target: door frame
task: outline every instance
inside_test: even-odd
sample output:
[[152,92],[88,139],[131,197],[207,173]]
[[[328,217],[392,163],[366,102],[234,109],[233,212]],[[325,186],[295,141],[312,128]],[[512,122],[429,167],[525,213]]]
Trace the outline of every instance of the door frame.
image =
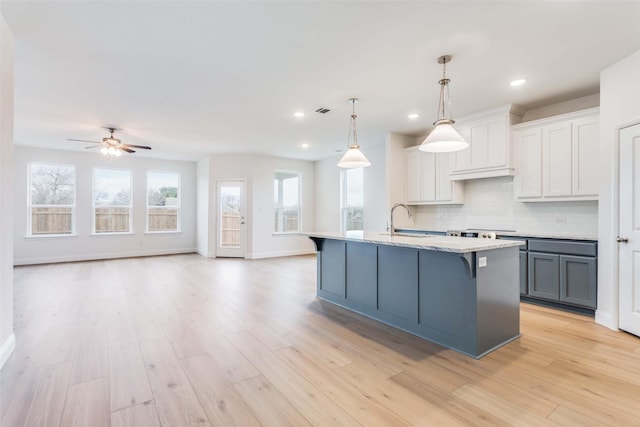
[[[248,239],[247,233],[248,215],[247,203],[248,197],[247,198],[248,187],[246,178],[227,179],[217,179],[215,187],[215,257],[233,257],[246,259],[248,251],[247,245]],[[220,254],[220,217],[220,186],[225,183],[242,183],[244,190],[241,195],[241,213],[244,209],[244,219],[241,224],[240,241],[240,248],[236,251],[236,255]]]

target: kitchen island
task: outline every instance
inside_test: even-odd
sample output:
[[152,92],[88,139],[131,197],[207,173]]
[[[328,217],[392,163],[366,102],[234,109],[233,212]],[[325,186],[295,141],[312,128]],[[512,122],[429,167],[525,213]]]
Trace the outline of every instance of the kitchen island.
[[519,337],[519,246],[525,242],[510,240],[494,240],[425,235],[417,237],[369,232],[319,233],[306,233],[315,243],[317,250],[317,294],[320,298],[473,357],[478,358]]

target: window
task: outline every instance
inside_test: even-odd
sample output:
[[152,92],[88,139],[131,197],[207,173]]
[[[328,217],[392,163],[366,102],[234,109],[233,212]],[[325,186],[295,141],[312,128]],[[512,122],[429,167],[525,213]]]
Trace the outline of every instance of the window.
[[131,231],[131,214],[132,208],[131,185],[131,172],[127,170],[107,169],[94,169],[94,195],[93,199],[94,221],[94,233],[98,234],[109,233],[127,233]]
[[300,205],[299,172],[276,171],[274,180],[275,228],[275,233],[283,233],[298,232],[300,229]]
[[30,217],[28,235],[32,236],[43,235],[58,235],[73,234],[75,230],[75,166],[32,163],[29,168],[29,178],[30,196],[28,202],[28,211]]
[[341,212],[342,210],[341,226],[343,231],[360,230],[364,229],[364,168],[355,168],[351,169],[342,169],[342,183]]
[[175,232],[180,231],[180,174],[173,172],[147,172],[147,232]]

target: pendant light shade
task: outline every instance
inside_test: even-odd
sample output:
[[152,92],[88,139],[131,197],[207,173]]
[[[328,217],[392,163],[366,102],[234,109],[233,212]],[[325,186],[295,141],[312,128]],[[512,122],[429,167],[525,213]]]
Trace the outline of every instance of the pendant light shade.
[[422,143],[419,147],[420,151],[432,152],[436,153],[441,152],[451,152],[464,150],[470,146],[452,126],[455,122],[451,117],[447,117],[445,110],[447,105],[449,105],[449,116],[451,116],[449,89],[450,79],[446,79],[446,63],[451,61],[451,57],[447,55],[438,58],[438,63],[443,64],[443,78],[439,80],[440,88],[440,95],[438,109],[438,119],[433,123],[436,127],[434,129]]
[[432,152],[448,152],[464,150],[470,146],[453,127],[451,122],[447,121],[443,121],[442,123],[438,123],[435,128],[423,142],[419,148],[423,151]]
[[[348,101],[352,103],[352,112],[348,140],[348,150],[337,164],[338,167],[343,168],[358,168],[371,166],[371,164],[364,154],[360,151],[360,147],[357,142],[356,120],[357,116],[355,113],[355,105],[359,99],[355,98],[352,98]],[[353,133],[353,143],[351,143],[351,137]]]

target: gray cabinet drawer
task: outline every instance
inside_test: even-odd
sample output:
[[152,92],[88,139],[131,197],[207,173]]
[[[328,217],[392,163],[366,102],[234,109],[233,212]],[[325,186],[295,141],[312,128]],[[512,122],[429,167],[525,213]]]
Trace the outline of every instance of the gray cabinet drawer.
[[550,253],[585,256],[591,256],[595,257],[597,254],[597,244],[590,242],[583,242],[559,240],[548,240],[528,239],[528,250],[530,251]]

